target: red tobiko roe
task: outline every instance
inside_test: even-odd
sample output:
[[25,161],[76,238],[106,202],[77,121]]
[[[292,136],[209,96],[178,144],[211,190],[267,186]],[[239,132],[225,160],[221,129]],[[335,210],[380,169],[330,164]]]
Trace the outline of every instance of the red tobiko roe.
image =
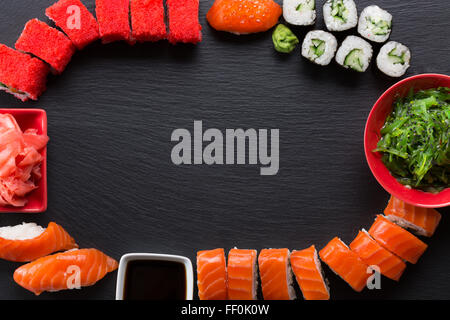
[[199,0],[167,0],[169,23],[169,30],[168,41],[174,44],[179,42],[186,43],[192,43],[196,44],[202,40],[201,27],[199,23],[198,10],[199,12]]
[[166,26],[164,21],[165,17],[163,0],[131,0],[130,6],[132,27],[132,37],[139,42],[152,41],[164,40],[167,36]]
[[129,22],[129,0],[96,0],[96,14],[99,26],[99,30],[103,45],[104,44],[123,40],[132,43],[130,23]]

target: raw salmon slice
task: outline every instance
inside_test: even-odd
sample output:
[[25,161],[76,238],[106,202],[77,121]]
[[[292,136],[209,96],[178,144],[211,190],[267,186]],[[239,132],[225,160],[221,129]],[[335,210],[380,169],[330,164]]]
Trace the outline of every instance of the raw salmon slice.
[[197,254],[197,278],[198,292],[200,300],[227,300],[227,276],[226,263],[224,249],[220,248],[219,249],[200,251]]
[[227,267],[228,275],[228,300],[257,300],[257,268],[256,264],[257,254],[257,250],[248,250],[238,249],[231,249],[228,255],[228,263]]
[[427,248],[427,245],[409,232],[392,222],[382,215],[378,215],[374,223],[369,230],[369,234],[379,243],[384,247],[401,258],[411,263],[415,264]]
[[430,237],[433,235],[441,219],[441,215],[437,210],[430,208],[423,208],[414,206],[392,196],[391,197],[384,212],[384,213],[387,218],[404,228],[408,228],[418,235]]
[[290,261],[293,272],[299,285],[305,300],[328,300],[330,296],[328,287],[324,278],[319,258],[314,245],[301,251],[293,251],[290,257]]
[[55,223],[50,222],[47,228],[38,236],[30,239],[20,240],[4,238],[0,237],[0,258],[11,261],[20,262],[28,262],[55,252],[78,248],[78,246],[75,241],[62,227]]
[[357,254],[350,250],[345,243],[341,241],[338,237],[334,237],[319,253],[320,257],[332,270],[334,272],[350,285],[355,291],[359,292],[363,290],[371,273],[371,269],[359,258]]
[[221,31],[225,31],[237,34],[246,34],[266,31],[271,28],[277,23],[282,11],[281,7],[278,4],[271,0],[216,0],[208,12],[206,17],[210,25],[215,29]]
[[369,235],[366,230],[362,229],[357,236],[349,246],[352,251],[358,254],[358,255],[368,266],[377,266],[381,274],[393,280],[398,281],[406,268],[404,261],[384,248]]
[[291,300],[295,299],[295,292],[292,286],[292,272],[289,263],[289,250],[285,248],[281,249],[264,249],[260,252],[258,260],[263,296],[265,300]]
[[98,250],[94,249],[75,249],[64,252],[40,258],[32,262],[19,267],[14,273],[14,279],[16,283],[28,290],[38,295],[45,291],[58,291],[67,289],[71,289],[94,285],[98,281],[108,273],[117,269],[118,265],[117,261]]

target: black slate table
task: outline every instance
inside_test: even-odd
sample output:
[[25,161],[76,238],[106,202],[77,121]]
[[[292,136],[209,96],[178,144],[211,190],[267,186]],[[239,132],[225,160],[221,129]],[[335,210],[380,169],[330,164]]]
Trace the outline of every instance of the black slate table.
[[[73,235],[81,247],[95,247],[117,259],[128,252],[149,252],[186,255],[195,263],[196,250],[223,247],[227,250],[233,247],[248,248],[286,247],[299,250],[315,243],[320,249],[336,234],[349,243],[361,228],[370,226],[374,218],[386,205],[388,195],[373,178],[366,163],[363,151],[364,124],[372,105],[385,89],[397,81],[381,74],[373,63],[365,74],[357,74],[343,70],[334,63],[324,68],[312,65],[300,56],[299,47],[290,55],[279,54],[272,49],[271,32],[239,37],[215,31],[208,26],[205,16],[213,1],[202,1],[199,9],[204,39],[198,46],[170,45],[166,42],[139,44],[132,47],[122,43],[103,45],[96,43],[76,54],[63,75],[49,78],[47,91],[38,102],[23,103],[4,93],[0,94],[0,107],[39,107],[47,110],[49,127],[48,166],[49,205],[47,212],[39,214],[0,214],[1,225],[12,225],[26,221],[46,225],[50,220],[59,223]],[[193,120],[203,120],[204,128],[280,128],[280,170],[277,176],[260,176],[258,166],[175,166],[171,161],[171,132],[179,127],[193,130]],[[449,74],[449,26],[450,7],[446,1],[417,1],[361,0],[356,2],[359,12],[367,5],[375,3],[391,12],[395,18],[391,39],[405,43],[412,50],[412,65],[405,76],[431,72]],[[430,247],[417,265],[409,265],[399,284],[383,278],[382,289],[356,293],[327,269],[333,299],[450,299],[450,254],[450,211],[442,209],[443,218],[435,237],[426,240]],[[20,264],[0,261],[0,299],[114,299],[116,273],[111,274],[93,287],[51,294],[45,293],[37,298],[14,283],[11,275]],[[46,21],[44,11],[54,0],[24,1],[3,1],[0,5],[0,42],[12,46],[28,20],[36,17]],[[322,1],[318,1],[319,10],[316,28],[323,29]],[[308,28],[298,28],[294,30],[302,40]],[[94,1],[83,0],[89,9],[94,11]],[[336,35],[341,40],[355,31]]]

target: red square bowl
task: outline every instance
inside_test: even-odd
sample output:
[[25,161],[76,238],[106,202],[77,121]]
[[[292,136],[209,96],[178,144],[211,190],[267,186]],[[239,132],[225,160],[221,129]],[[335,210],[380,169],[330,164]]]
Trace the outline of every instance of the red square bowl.
[[[40,152],[43,159],[41,165],[41,172],[42,176],[38,183],[38,188],[33,191],[26,196],[28,202],[24,207],[0,206],[0,212],[31,213],[46,212],[48,199],[47,196],[47,146]],[[47,134],[47,115],[44,109],[0,109],[0,114],[10,114],[14,116],[22,131],[32,128],[38,130],[38,134]]]

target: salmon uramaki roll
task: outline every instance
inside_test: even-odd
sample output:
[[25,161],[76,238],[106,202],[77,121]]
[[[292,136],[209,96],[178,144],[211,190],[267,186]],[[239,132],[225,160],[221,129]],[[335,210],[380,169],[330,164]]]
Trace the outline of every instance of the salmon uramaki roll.
[[296,296],[294,289],[292,286],[292,271],[289,262],[289,258],[290,254],[288,249],[282,248],[284,249],[264,249],[260,252],[258,260],[263,296],[264,300],[293,300]]
[[363,290],[370,275],[370,268],[359,258],[357,254],[350,250],[345,243],[341,241],[338,237],[334,237],[319,253],[320,257],[331,269],[334,272],[350,285],[355,291],[359,292]]
[[224,250],[220,248],[220,249],[200,251],[197,254],[197,278],[198,292],[200,300],[227,300],[227,274]]
[[406,268],[406,265],[404,261],[389,251],[384,248],[369,235],[366,230],[362,229],[357,236],[349,246],[352,251],[358,254],[358,255],[368,266],[377,266],[379,269],[381,274],[393,280],[398,281]]
[[60,0],[50,7],[46,9],[46,16],[53,21],[54,21],[57,26],[63,30],[73,43],[77,49],[81,50],[89,44],[99,39],[99,29],[97,21],[80,0]]
[[329,289],[326,283],[318,255],[314,245],[301,251],[293,251],[291,254],[290,259],[292,270],[300,287],[305,300],[327,300],[330,298]]
[[423,236],[431,237],[434,233],[441,219],[440,213],[436,209],[418,207],[414,206],[392,196],[391,197],[388,204],[384,211],[385,217],[404,228],[408,228],[418,235]]
[[132,37],[139,42],[164,40],[167,36],[166,26],[164,20],[165,18],[163,0],[130,0],[131,21],[132,27]]
[[201,27],[198,16],[199,6],[199,0],[167,0],[169,25],[169,31],[168,40],[174,44],[179,42],[186,43],[192,43],[196,44],[202,40]]
[[124,40],[130,42],[134,42],[131,38],[131,30],[129,20],[129,0],[96,0],[96,14],[99,26],[100,37],[102,38],[102,43],[106,44],[111,42]]
[[28,99],[37,100],[40,95],[45,91],[46,87],[47,76],[49,72],[49,67],[42,61],[29,55],[0,44],[0,90],[5,91],[13,95],[17,98],[23,101],[27,101]]
[[82,287],[93,285],[108,273],[117,269],[118,265],[117,261],[98,250],[94,249],[76,249],[40,258],[32,262],[19,267],[14,273],[13,277],[16,283],[28,290],[38,295],[46,291],[51,291],[51,292],[69,289],[79,289]]
[[228,274],[228,300],[257,300],[257,267],[256,263],[257,257],[257,250],[248,250],[238,249],[231,249],[228,255],[228,264],[227,268]]
[[427,245],[409,232],[392,222],[382,215],[378,215],[374,223],[369,230],[369,234],[384,247],[401,258],[413,264],[415,264],[427,248]]
[[16,226],[0,227],[0,258],[11,261],[20,262],[28,262],[55,252],[68,250],[78,247],[73,238],[60,226],[55,223],[50,222],[47,228],[43,228],[33,223],[25,223]]
[[28,21],[21,35],[15,44],[16,49],[33,54],[34,55],[48,63],[52,68],[52,72],[56,74],[61,74],[65,69],[75,52],[75,48],[71,41],[61,32],[56,29],[49,26],[45,23],[37,19]]

